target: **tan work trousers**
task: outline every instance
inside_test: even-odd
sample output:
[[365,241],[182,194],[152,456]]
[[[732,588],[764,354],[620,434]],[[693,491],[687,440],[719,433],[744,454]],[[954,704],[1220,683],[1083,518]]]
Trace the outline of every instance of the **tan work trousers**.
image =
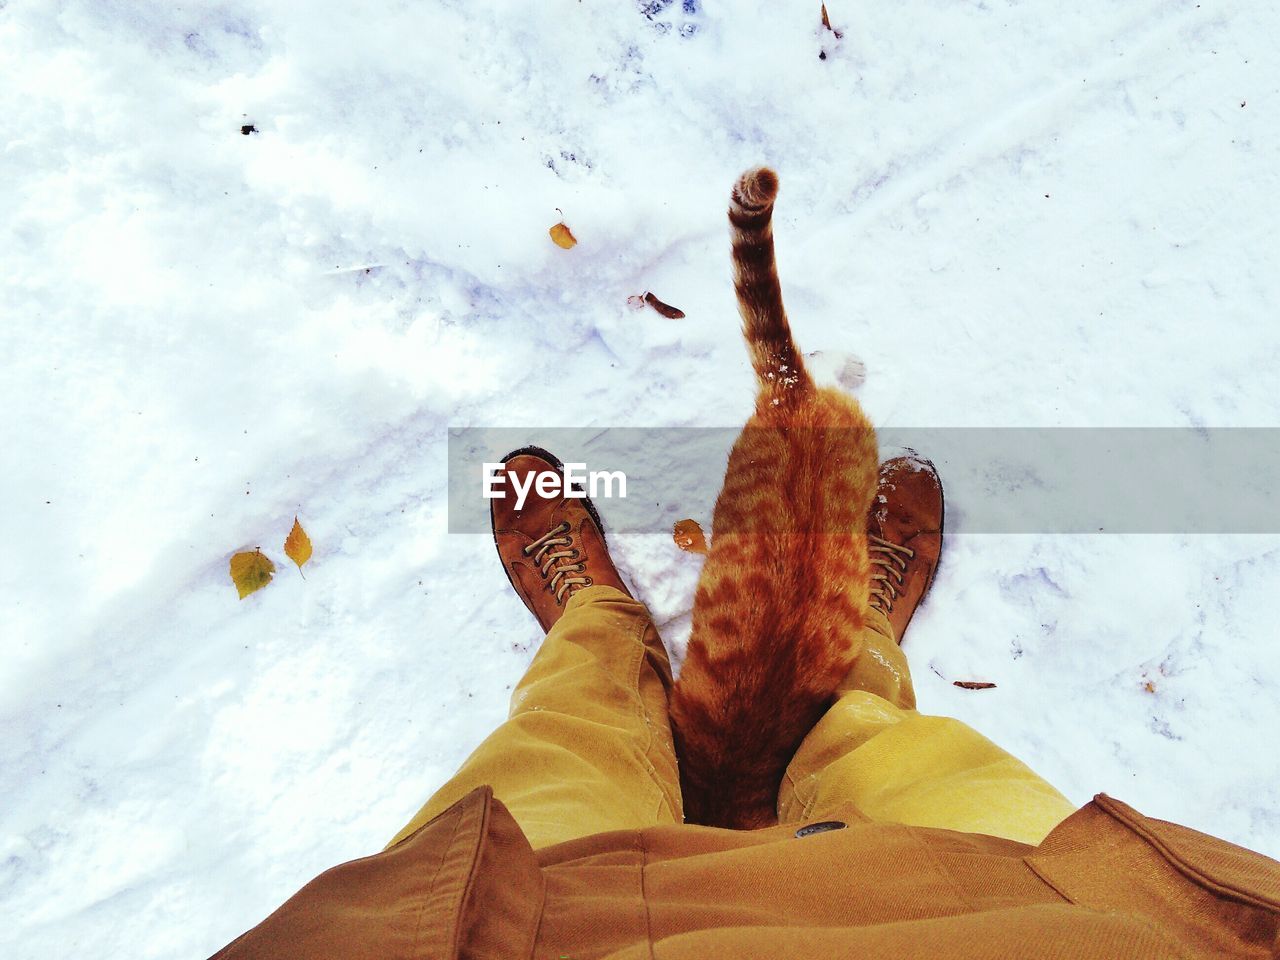
[[[600,832],[683,822],[679,780],[666,704],[672,680],[667,653],[643,604],[610,587],[593,585],[574,594],[512,695],[510,718],[486,739],[390,843],[397,843],[478,786],[489,784],[536,849]],[[961,722],[917,713],[907,662],[885,619],[874,610],[859,655],[834,704],[802,742],[783,779],[777,801],[780,823],[821,818],[824,812],[850,800],[871,819],[985,834],[1036,844],[1075,808],[1066,798],[1022,763]]]

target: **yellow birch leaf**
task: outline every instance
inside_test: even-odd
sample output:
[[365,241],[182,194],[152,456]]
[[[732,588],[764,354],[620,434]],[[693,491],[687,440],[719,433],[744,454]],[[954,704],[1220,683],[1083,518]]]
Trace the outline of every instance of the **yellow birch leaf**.
[[230,575],[237,589],[241,600],[270,583],[275,570],[275,565],[270,559],[261,553],[259,549],[237,553],[230,558]]
[[693,553],[706,554],[709,550],[701,527],[695,520],[689,519],[679,520],[674,526],[673,533],[673,539],[676,545],[682,550]]
[[294,524],[284,543],[284,552],[300,569],[312,557],[312,545],[309,537],[295,516]]
[[564,249],[569,249],[575,246],[578,242],[568,226],[561,221],[549,229],[549,234],[552,240],[559,246]]

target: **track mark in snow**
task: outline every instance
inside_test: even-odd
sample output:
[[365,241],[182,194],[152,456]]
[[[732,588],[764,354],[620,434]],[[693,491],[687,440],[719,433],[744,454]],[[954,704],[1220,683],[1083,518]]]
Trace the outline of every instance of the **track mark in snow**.
[[[855,186],[843,209],[864,220],[873,219],[889,209],[899,207],[981,161],[1003,154],[1052,127],[1067,106],[1081,94],[1096,98],[1113,89],[1116,81],[1141,75],[1139,54],[1155,47],[1157,42],[1182,29],[1195,13],[1195,7],[1164,17],[1151,26],[1122,33],[1112,45],[1125,44],[1125,49],[1082,65],[1070,78],[1059,81],[1046,80],[986,121],[962,125],[913,154],[888,161],[874,175]],[[847,223],[839,219],[818,234],[847,230]],[[1151,14],[1160,17],[1159,8]]]

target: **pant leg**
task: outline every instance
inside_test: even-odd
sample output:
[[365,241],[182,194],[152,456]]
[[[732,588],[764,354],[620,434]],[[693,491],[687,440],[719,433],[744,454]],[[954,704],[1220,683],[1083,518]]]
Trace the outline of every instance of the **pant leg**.
[[839,698],[803,741],[784,776],[778,799],[781,822],[820,818],[840,804],[851,801],[871,819],[985,834],[1036,844],[1075,809],[1068,799],[1018,760],[959,720],[921,715],[916,709],[909,668],[885,618],[873,609],[860,656],[841,687]]
[[682,822],[679,782],[667,706],[672,678],[667,654],[644,605],[611,587],[593,585],[575,593],[512,694],[510,717],[472,753],[459,770],[390,842],[393,846],[479,785],[488,784],[512,814],[535,849],[599,832]]

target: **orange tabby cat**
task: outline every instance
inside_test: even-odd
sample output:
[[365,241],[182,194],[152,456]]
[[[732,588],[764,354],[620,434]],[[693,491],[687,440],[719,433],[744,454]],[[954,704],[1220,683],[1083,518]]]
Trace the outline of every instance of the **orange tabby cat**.
[[879,457],[873,429],[855,402],[837,391],[815,387],[794,344],[784,310],[774,254],[771,218],[779,181],[772,170],[761,168],[743,174],[734,189],[729,212],[738,303],[759,388],[755,411],[731,451],[725,482],[714,509],[712,545],[696,592],[691,640],[671,703],[687,822],[749,829],[775,823],[778,787],[786,767],[803,738],[830,705],[835,689],[851,668],[868,605],[870,576],[864,524],[877,482]]

